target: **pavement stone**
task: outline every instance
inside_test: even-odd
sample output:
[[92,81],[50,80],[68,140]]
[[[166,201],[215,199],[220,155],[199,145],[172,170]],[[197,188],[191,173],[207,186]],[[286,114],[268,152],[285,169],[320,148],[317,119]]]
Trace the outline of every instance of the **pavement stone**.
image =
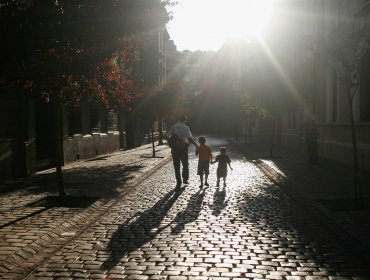
[[131,187],[138,183],[162,164],[170,159],[170,150],[166,145],[156,146],[156,157],[152,158],[152,145],[145,145],[136,149],[118,152],[84,161],[80,161],[68,164],[63,169],[63,175],[68,195],[86,197],[96,197],[100,199],[88,207],[77,208],[63,207],[32,207],[31,204],[47,197],[58,196],[54,170],[48,170],[38,173],[33,176],[0,185],[0,265],[1,279],[9,271],[18,265],[33,257],[40,252],[51,252],[70,239],[75,237],[81,228],[88,226],[88,222],[97,217],[101,212],[106,210],[113,201],[123,194]]
[[[320,201],[327,200],[349,200],[354,198],[354,192],[353,171],[352,167],[328,161],[322,160],[316,166],[307,162],[307,157],[304,151],[291,152],[293,151],[279,147],[274,147],[273,158],[267,156],[268,152],[267,147],[257,143],[249,144],[231,141],[249,159],[256,163],[264,173],[274,180],[289,193],[306,205],[306,208],[311,208],[318,212],[320,215],[336,225],[346,234],[358,242],[363,248],[364,254],[370,255],[370,208],[364,209],[345,209],[338,211],[330,209],[324,206]],[[361,197],[370,200],[370,171],[360,170]]]
[[[176,190],[172,164],[169,160],[169,149],[163,146],[158,153],[162,158],[151,158],[150,145],[129,151],[125,151],[87,161],[74,163],[64,168],[68,191],[74,195],[97,196],[103,197],[86,209],[55,207],[41,211],[34,216],[25,205],[56,192],[50,173],[39,174],[42,178],[31,179],[29,185],[14,191],[1,194],[0,199],[6,206],[0,206],[0,212],[5,214],[0,221],[0,279],[368,279],[368,266],[358,259],[357,251],[348,251],[348,244],[338,243],[345,239],[331,227],[326,226],[327,220],[319,219],[316,213],[306,210],[315,198],[313,194],[305,198],[305,191],[312,190],[324,197],[325,191],[318,191],[330,178],[323,180],[319,168],[314,172],[295,154],[295,159],[284,154],[272,159],[263,158],[262,150],[239,143],[230,145],[223,139],[207,136],[214,152],[222,145],[228,146],[234,170],[229,173],[226,187],[215,187],[215,165],[211,166],[210,187],[199,188],[199,180],[196,174],[197,160],[191,148],[190,164],[192,177],[189,184]],[[16,207],[11,202],[12,198],[20,204]],[[17,254],[11,253],[18,245]],[[36,258],[38,252],[45,254]],[[292,193],[293,186],[298,194]],[[328,217],[335,218],[335,213]],[[318,187],[309,188],[313,184]]]

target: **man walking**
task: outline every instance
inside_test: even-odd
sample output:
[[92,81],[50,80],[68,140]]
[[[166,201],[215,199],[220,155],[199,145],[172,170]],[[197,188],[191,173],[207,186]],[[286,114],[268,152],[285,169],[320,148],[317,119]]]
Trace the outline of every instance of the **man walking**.
[[[171,150],[173,160],[173,164],[177,183],[176,187],[180,187],[182,183],[188,184],[189,174],[188,154],[188,150],[189,142],[193,144],[197,147],[197,143],[193,139],[192,133],[189,128],[186,124],[187,116],[185,115],[179,115],[178,122],[173,125],[170,129],[168,133],[168,139],[174,136],[178,138],[175,145],[172,145]],[[182,174],[180,173],[181,163],[182,165]]]

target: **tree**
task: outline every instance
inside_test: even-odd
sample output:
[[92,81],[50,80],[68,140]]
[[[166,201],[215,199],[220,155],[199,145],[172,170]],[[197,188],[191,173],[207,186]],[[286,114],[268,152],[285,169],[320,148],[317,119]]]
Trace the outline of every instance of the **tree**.
[[368,42],[364,41],[357,41],[356,39],[350,53],[345,54],[343,48],[337,48],[338,44],[334,44],[335,48],[328,50],[328,53],[333,53],[334,55],[335,61],[339,62],[337,65],[341,71],[341,79],[346,89],[346,93],[348,102],[349,114],[349,118],[351,134],[353,156],[354,188],[354,196],[357,206],[359,206],[360,200],[359,172],[358,153],[357,143],[356,126],[354,112],[353,108],[354,104],[354,98],[359,90],[361,79],[368,78],[363,76],[360,70],[361,62],[365,56],[370,54],[370,47]]
[[[183,88],[181,80],[174,77],[171,77],[163,88],[164,89],[159,89],[147,88],[143,89],[142,94],[138,100],[137,104],[134,109],[137,113],[144,116],[150,128],[151,138],[153,150],[153,157],[155,157],[155,153],[153,131],[153,123],[156,121],[161,122],[163,119],[168,120],[172,120],[176,119],[179,114],[183,112],[183,92]],[[159,128],[159,129],[161,133],[161,128]]]
[[240,101],[243,108],[242,110],[243,112],[243,116],[246,122],[247,127],[247,131],[245,135],[248,144],[251,144],[252,130],[252,126],[255,121],[259,119],[262,119],[266,117],[266,110],[260,102],[260,101],[253,96],[248,95],[243,93],[240,97]]
[[0,84],[15,87],[22,87],[34,97],[40,96],[55,107],[56,129],[56,169],[58,177],[58,186],[61,197],[66,195],[62,178],[62,169],[60,115],[60,106],[78,106],[82,95],[92,93],[92,97],[101,102],[107,107],[116,107],[124,105],[139,93],[139,86],[133,66],[138,59],[138,41],[142,42],[141,48],[145,48],[145,38],[151,31],[163,26],[170,18],[164,6],[170,5],[172,1],[150,0],[110,0],[104,1],[92,0],[28,1],[17,1],[5,0],[0,5],[0,22],[2,37],[8,40],[2,40],[0,47],[1,54],[0,67],[1,71]]

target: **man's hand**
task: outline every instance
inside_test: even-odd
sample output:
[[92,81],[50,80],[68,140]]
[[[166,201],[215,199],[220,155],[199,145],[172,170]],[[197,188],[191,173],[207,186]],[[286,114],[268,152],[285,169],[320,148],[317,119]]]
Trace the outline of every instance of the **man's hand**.
[[194,147],[196,147],[200,146],[191,138],[188,138],[188,139],[190,142],[191,143],[194,145],[196,146]]

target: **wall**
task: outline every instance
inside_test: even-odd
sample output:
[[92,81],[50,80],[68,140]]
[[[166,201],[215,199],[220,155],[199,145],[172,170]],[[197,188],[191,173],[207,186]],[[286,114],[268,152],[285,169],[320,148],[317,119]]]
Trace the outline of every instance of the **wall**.
[[11,178],[12,176],[12,157],[11,140],[9,139],[1,139],[0,142],[0,183],[5,181]]
[[2,88],[0,92],[0,182],[4,182],[8,180],[26,176],[28,174],[26,164],[26,140],[28,136],[27,133],[27,121],[26,121],[28,110],[28,105],[25,92],[21,89],[17,88],[8,88],[6,89]]
[[64,148],[64,159],[65,163],[73,162],[73,161],[91,158],[100,155],[112,153],[118,151],[120,148],[120,141],[118,132],[109,132],[107,133],[96,133],[84,135],[78,134],[71,137],[66,138],[63,142]]

